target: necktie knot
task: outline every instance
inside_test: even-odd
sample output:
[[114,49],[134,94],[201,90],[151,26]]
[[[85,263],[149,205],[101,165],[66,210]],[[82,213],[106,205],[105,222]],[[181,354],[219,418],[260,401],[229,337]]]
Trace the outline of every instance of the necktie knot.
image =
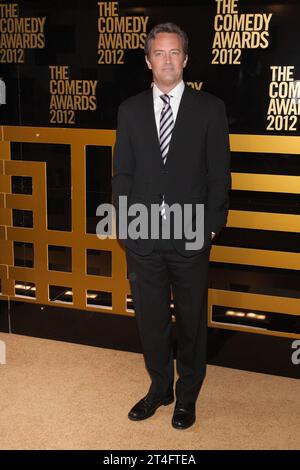
[[162,94],[164,95],[160,95],[160,97],[164,103],[165,105],[169,105],[170,103],[171,96],[167,94]]

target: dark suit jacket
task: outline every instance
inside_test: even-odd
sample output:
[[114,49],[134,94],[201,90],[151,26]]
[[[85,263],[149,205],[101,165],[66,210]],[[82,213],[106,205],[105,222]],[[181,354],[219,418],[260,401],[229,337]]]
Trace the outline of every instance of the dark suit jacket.
[[[119,107],[117,137],[114,153],[114,174],[112,183],[115,206],[118,210],[118,196],[123,195],[128,197],[128,204],[139,202],[143,203],[150,209],[151,203],[160,204],[164,194],[164,200],[169,206],[176,202],[182,205],[186,203],[203,203],[205,208],[205,233],[203,250],[210,246],[211,232],[218,233],[226,221],[228,209],[228,193],[230,185],[230,159],[227,121],[224,104],[220,99],[206,92],[194,90],[185,85],[174,127],[165,166],[163,165],[155,121],[152,88],[124,101]],[[149,239],[121,240],[125,246],[140,254],[149,254],[153,249],[155,240]],[[185,247],[185,237],[181,239],[174,239],[173,243],[177,251],[186,257],[196,254],[194,250],[187,251]]]

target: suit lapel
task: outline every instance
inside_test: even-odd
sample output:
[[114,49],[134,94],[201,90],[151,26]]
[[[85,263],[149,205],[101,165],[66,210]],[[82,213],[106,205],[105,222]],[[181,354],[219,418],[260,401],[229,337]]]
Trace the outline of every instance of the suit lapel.
[[174,127],[172,133],[169,149],[167,157],[166,166],[170,165],[174,159],[175,155],[176,155],[177,145],[183,138],[184,140],[186,126],[188,125],[191,107],[190,94],[190,90],[186,84],[181,98],[181,99]]
[[163,165],[160,147],[155,118],[153,100],[153,96],[152,87],[146,92],[145,99],[145,105],[143,111],[145,117],[146,123],[145,121],[146,140],[147,144],[152,148],[155,158],[161,167],[163,167]]

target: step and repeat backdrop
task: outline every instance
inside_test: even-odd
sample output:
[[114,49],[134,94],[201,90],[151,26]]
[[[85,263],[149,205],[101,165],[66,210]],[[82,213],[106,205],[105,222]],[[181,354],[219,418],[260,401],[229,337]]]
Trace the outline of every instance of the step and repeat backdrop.
[[82,0],[25,0],[20,2],[0,1],[0,122],[1,128],[0,153],[0,252],[1,306],[12,300],[10,308],[17,308],[18,302],[31,308],[34,302],[44,308],[51,306],[131,316],[134,312],[126,270],[124,252],[116,240],[99,240],[95,235],[98,205],[111,199],[112,151],[115,140],[117,109],[123,100],[151,86],[151,75],[145,64],[144,44],[147,33],[157,23],[173,21],[188,33],[189,41],[189,60],[183,76],[188,86],[215,94],[225,101],[230,129],[232,188],[228,224],[214,242],[211,259],[208,315],[210,327],[300,338],[300,62],[299,1],[236,0],[110,1]]

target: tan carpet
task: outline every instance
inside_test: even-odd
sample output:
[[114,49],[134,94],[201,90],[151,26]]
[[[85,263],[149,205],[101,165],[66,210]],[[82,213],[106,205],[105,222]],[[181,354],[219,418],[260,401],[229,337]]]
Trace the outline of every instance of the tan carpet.
[[197,405],[197,423],[188,430],[180,431],[173,429],[170,423],[174,405],[160,408],[153,417],[143,422],[130,422],[127,417],[128,410],[148,389],[149,381],[141,355],[41,339],[0,333],[0,339],[6,342],[7,365],[0,365],[1,386],[0,415],[0,449],[166,449],[170,450],[221,449],[300,449],[300,409],[299,402],[300,382],[296,380],[217,367],[209,366],[206,380]]

